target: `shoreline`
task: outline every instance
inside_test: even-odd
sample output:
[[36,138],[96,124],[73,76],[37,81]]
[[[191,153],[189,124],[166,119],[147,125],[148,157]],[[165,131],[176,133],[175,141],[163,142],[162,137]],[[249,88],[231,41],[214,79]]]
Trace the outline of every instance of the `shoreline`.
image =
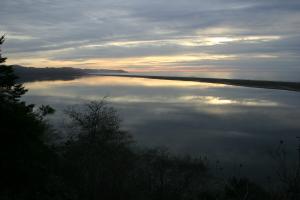
[[300,82],[296,82],[274,81],[256,80],[236,79],[232,79],[210,78],[186,77],[164,76],[155,76],[139,75],[119,74],[94,74],[92,75],[103,76],[125,77],[138,78],[157,79],[161,80],[165,80],[186,81],[201,82],[208,83],[223,84],[228,85],[246,87],[258,88],[267,89],[285,90],[289,91],[300,92]]

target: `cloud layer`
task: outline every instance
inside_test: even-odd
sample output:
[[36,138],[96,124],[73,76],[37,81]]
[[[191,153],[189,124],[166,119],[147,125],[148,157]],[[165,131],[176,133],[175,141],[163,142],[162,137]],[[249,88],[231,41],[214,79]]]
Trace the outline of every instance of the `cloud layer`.
[[179,0],[104,0],[100,1],[86,0],[23,0],[14,1],[8,0],[2,0],[0,8],[0,33],[8,35],[3,51],[9,58],[9,63],[37,66],[66,66],[104,68],[121,68],[134,71],[200,70],[206,68],[228,70],[237,69],[253,70],[266,69],[299,71],[300,55],[300,2],[293,0],[247,0],[212,0],[208,1],[200,0],[183,1]]

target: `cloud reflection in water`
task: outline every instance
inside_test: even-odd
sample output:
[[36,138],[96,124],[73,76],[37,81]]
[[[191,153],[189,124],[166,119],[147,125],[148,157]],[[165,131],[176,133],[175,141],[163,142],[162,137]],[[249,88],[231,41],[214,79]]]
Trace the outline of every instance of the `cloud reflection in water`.
[[298,120],[300,116],[300,94],[295,92],[270,90],[228,86],[216,84],[162,80],[153,80],[137,78],[111,77],[88,77],[69,81],[50,81],[27,83],[26,87],[30,89],[25,98],[28,102],[49,104],[55,107],[60,115],[62,109],[71,104],[81,103],[86,101],[100,99],[105,96],[109,96],[108,100],[118,109],[123,120],[123,127],[131,132],[140,145],[149,146],[167,146],[173,151],[185,154],[201,155],[205,154],[214,159],[219,159],[225,163],[233,163],[240,162],[252,168],[260,164],[264,164],[269,158],[268,151],[275,146],[282,139],[288,142],[288,150],[295,153],[296,145],[295,137],[300,134],[300,124]]

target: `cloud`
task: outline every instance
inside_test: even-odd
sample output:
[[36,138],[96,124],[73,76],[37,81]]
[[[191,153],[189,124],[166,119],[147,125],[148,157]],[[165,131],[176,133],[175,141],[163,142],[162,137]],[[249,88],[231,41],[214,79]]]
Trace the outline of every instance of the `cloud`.
[[[0,10],[0,31],[7,34],[7,39],[3,51],[9,58],[8,63],[26,64],[34,66],[56,65],[60,66],[73,65],[77,67],[89,67],[88,63],[102,63],[108,60],[112,63],[105,66],[119,66],[129,70],[133,63],[128,63],[127,60],[143,60],[144,64],[140,63],[141,68],[145,70],[153,64],[164,67],[165,63],[160,63],[162,57],[179,57],[167,63],[175,68],[179,65],[189,67],[199,65],[221,65],[238,63],[242,67],[249,67],[249,58],[258,58],[252,65],[272,66],[277,64],[279,59],[289,63],[286,64],[294,67],[299,65],[300,17],[300,2],[292,0],[281,1],[277,0],[252,1],[234,0],[217,0],[207,1],[201,0],[179,1],[155,0],[151,1],[141,0],[105,0],[101,1],[83,0],[52,0],[22,0],[16,1],[2,0]],[[202,55],[207,54],[217,57],[228,55],[228,59],[222,59],[223,62],[218,62],[213,59],[207,61],[183,60],[178,58],[188,55]],[[40,59],[48,62],[38,62]],[[230,58],[234,56],[234,61]]]

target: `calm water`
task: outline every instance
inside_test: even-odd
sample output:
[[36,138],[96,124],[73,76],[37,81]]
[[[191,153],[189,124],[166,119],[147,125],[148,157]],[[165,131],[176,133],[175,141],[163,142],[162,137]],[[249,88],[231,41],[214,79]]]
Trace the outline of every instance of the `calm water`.
[[135,139],[140,146],[163,146],[168,147],[170,151],[182,154],[205,155],[213,162],[220,160],[223,166],[228,166],[232,169],[241,163],[245,166],[243,170],[247,172],[268,165],[271,161],[269,151],[277,147],[280,140],[284,140],[290,156],[296,156],[297,143],[296,136],[300,136],[300,93],[295,92],[227,86],[219,84],[214,84],[133,78],[105,77],[87,77],[69,81],[50,81],[34,82],[25,84],[29,91],[25,97],[26,101],[37,104],[49,104],[57,110],[56,116],[50,118],[58,127],[64,127],[64,120],[56,118],[61,115],[61,111],[69,105],[78,104],[92,100],[99,100],[105,96],[109,96],[108,100],[118,111],[123,120],[122,127],[134,135]]

